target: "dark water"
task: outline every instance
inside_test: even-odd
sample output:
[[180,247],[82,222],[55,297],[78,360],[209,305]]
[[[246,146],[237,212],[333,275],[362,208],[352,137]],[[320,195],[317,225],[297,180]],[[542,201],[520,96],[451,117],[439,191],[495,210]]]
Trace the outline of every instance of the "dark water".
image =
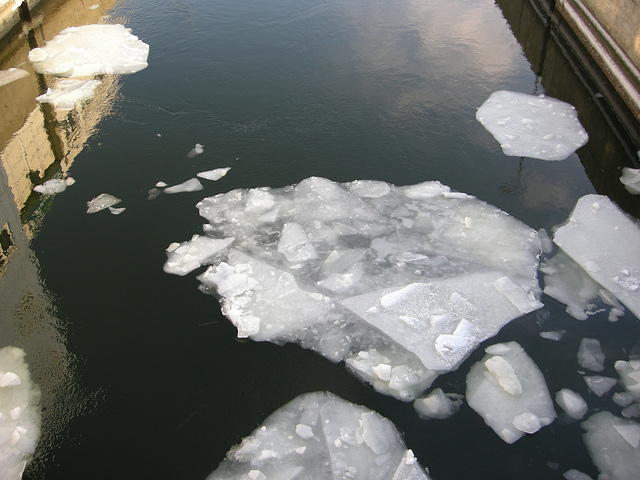
[[[203,222],[194,206],[201,198],[236,188],[291,185],[309,176],[323,176],[338,182],[377,178],[400,186],[433,179],[496,205],[532,227],[549,229],[567,218],[577,199],[588,193],[608,194],[633,215],[640,212],[638,201],[623,190],[617,180],[622,166],[637,167],[637,124],[625,132],[623,113],[610,112],[615,99],[582,73],[563,41],[525,1],[495,3],[483,0],[349,0],[182,1],[128,0],[101,6],[150,46],[149,68],[109,83],[82,113],[60,121],[53,112],[42,112],[48,145],[35,150],[54,150],[52,168],[37,170],[42,178],[63,171],[78,183],[50,200],[34,195],[11,207],[17,188],[5,174],[1,215],[12,229],[14,243],[0,279],[3,317],[0,344],[23,346],[35,379],[43,390],[43,435],[34,459],[25,472],[26,479],[205,478],[223,458],[227,450],[284,403],[305,392],[326,390],[385,415],[402,431],[407,444],[436,480],[483,478],[556,479],[570,467],[598,476],[583,444],[580,425],[557,422],[508,446],[467,406],[447,421],[419,420],[412,406],[374,392],[337,365],[296,346],[237,341],[215,298],[198,292],[196,276],[176,277],[162,272],[166,247],[199,231]],[[560,304],[544,296],[545,308],[512,322],[487,343],[517,340],[542,369],[552,393],[566,386],[586,397],[593,411],[613,405],[590,394],[577,371],[576,352],[582,337],[599,338],[607,357],[605,376],[617,376],[612,366],[640,339],[638,320],[629,313],[613,324],[601,313],[582,323],[568,316]],[[562,163],[504,157],[497,143],[475,119],[475,111],[492,92],[501,89],[554,96],[574,104],[592,140]],[[31,39],[41,43],[69,24],[66,9],[85,13],[71,23],[87,23],[89,2],[51,2]],[[230,166],[232,171],[218,182],[205,182],[205,191],[147,199],[147,192],[158,180],[177,184],[204,170]],[[3,134],[7,144],[36,105],[32,93],[43,87],[35,83],[20,99],[0,89],[1,103],[18,118]],[[121,215],[86,215],[86,202],[103,191],[118,196],[127,210]],[[434,383],[448,392],[464,393],[465,373],[483,355],[480,348],[457,370]],[[3,61],[29,49],[17,34],[3,46]],[[540,339],[539,330],[568,329],[561,343]],[[204,153],[190,160],[185,154],[197,143],[204,144]],[[10,158],[5,148],[2,163],[22,162],[34,152]]]

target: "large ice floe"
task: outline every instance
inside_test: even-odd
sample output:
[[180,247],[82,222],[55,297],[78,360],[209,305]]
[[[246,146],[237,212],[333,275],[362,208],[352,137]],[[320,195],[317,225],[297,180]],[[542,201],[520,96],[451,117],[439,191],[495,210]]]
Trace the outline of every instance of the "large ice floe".
[[260,188],[232,191],[202,200],[196,207],[209,223],[204,226],[205,235],[195,235],[190,241],[171,244],[164,270],[182,276],[205,264],[211,264],[199,277],[202,290],[219,296],[223,312],[238,329],[238,336],[277,343],[294,342],[318,352],[333,362],[345,361],[348,368],[379,391],[410,402],[439,375],[455,369],[484,340],[496,334],[509,321],[541,307],[537,274],[540,241],[536,232],[504,212],[469,195],[454,192],[437,181],[399,187],[378,181],[357,181],[341,184],[313,176],[293,186],[278,189]]
[[527,433],[532,434],[555,420],[556,414],[543,375],[533,361],[519,344],[515,342],[491,345],[485,349],[487,355],[479,362],[473,365],[468,374],[466,397],[468,403],[501,438],[510,445]]
[[551,161],[564,160],[588,141],[588,135],[580,123],[575,108],[571,105],[556,99],[542,95],[536,96],[510,91],[496,91],[477,109],[476,118],[494,137],[499,143],[504,153],[510,156],[527,157]]
[[24,360],[25,352],[21,349],[14,347],[5,347],[0,350],[0,478],[4,480],[17,480],[21,478],[26,465],[33,455],[40,433],[41,414],[39,405],[40,391],[32,382],[28,367]]
[[84,77],[105,74],[128,74],[137,72],[147,67],[147,61],[149,50],[149,46],[140,40],[121,24],[98,24],[66,28],[43,46],[31,50],[28,57],[36,72],[61,77]]
[[607,196],[592,194],[580,198],[567,222],[555,231],[553,241],[599,285],[607,291],[600,294],[607,300],[611,293],[616,297],[609,300],[609,304],[615,305],[616,298],[626,306],[636,317],[640,317],[640,257],[638,248],[640,244],[640,226],[624,213]]
[[411,450],[407,450],[396,428],[392,423],[375,412],[353,404],[327,392],[315,392],[299,396],[269,416],[262,425],[228,452],[226,458],[207,480],[264,480],[268,479],[297,480],[311,479],[392,480],[428,480],[427,475],[417,461]]

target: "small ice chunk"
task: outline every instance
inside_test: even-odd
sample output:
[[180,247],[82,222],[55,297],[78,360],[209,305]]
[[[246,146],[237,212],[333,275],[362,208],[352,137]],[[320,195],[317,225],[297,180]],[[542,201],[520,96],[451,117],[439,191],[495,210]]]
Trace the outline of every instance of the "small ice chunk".
[[75,181],[71,176],[66,179],[51,179],[47,181],[40,185],[34,186],[34,191],[47,195],[51,195],[65,191],[68,186],[73,185]]
[[56,109],[65,110],[70,110],[94,97],[95,90],[102,82],[98,80],[90,79],[86,80],[66,79],[57,81],[53,88],[48,88],[46,93],[36,97],[37,101],[43,103],[51,103]]
[[0,371],[0,388],[11,386],[17,386],[21,385],[21,379],[16,373],[12,372],[4,372]]
[[110,206],[111,207],[108,207],[111,214],[116,215],[118,215],[122,213],[127,209],[124,207],[119,208]]
[[601,478],[609,478],[617,480],[637,480],[640,469],[640,454],[638,450],[640,439],[640,425],[634,421],[619,418],[608,412],[604,411],[595,414],[581,424],[585,432],[584,437],[585,444],[594,463],[601,474]]
[[233,238],[219,239],[212,238],[205,236],[194,235],[190,241],[179,244],[171,244],[167,250],[167,260],[163,267],[165,272],[177,275],[183,276],[204,264],[220,252],[227,248],[234,240]]
[[556,402],[571,418],[578,419],[582,419],[588,410],[587,404],[579,394],[569,389],[565,388],[556,393]]
[[623,173],[619,180],[623,183],[628,192],[635,195],[640,194],[640,169],[634,169],[627,167],[623,167],[622,171]]
[[109,207],[118,204],[121,200],[118,198],[109,194],[103,193],[94,198],[87,203],[88,208],[87,213],[91,214],[108,208]]
[[310,426],[301,424],[297,424],[295,430],[297,435],[303,439],[309,439],[315,436],[313,432],[313,430]]
[[630,405],[634,402],[634,396],[629,392],[616,392],[612,397],[613,402],[622,407],[626,407]]
[[584,376],[583,378],[589,389],[598,396],[601,397],[607,393],[617,384],[617,380],[614,378],[596,375],[594,376]]
[[163,188],[168,186],[168,184],[162,181],[158,181],[155,185],[155,187],[159,188]]
[[25,77],[29,75],[28,71],[18,68],[10,68],[6,70],[0,70],[0,87],[1,87],[15,81]]
[[137,72],[147,67],[147,59],[150,47],[133,35],[129,29],[120,24],[99,24],[66,28],[50,40],[42,47],[34,49],[29,52],[29,59],[37,73],[59,76],[85,77],[104,74],[128,74]]
[[635,401],[640,402],[640,361],[636,359],[633,359],[629,361],[620,360],[615,362],[614,366],[622,382],[626,389],[633,397]]
[[216,181],[225,176],[230,169],[230,167],[223,168],[219,168],[208,171],[205,171],[197,173],[197,177],[198,177],[213,181]]
[[604,366],[605,356],[602,350],[600,343],[597,339],[587,338],[583,338],[579,347],[577,356],[579,365],[584,368],[597,372],[600,372],[604,370]]
[[467,385],[466,398],[470,407],[480,414],[486,423],[507,443],[513,443],[526,433],[532,433],[554,421],[557,416],[542,373],[520,345],[514,342],[491,346],[486,349],[488,355],[481,361],[472,366],[467,376]]
[[570,469],[563,473],[563,477],[567,480],[594,480],[590,476],[578,470],[574,469]]
[[204,151],[203,145],[196,143],[194,147],[188,152],[186,156],[189,158],[192,158],[203,153]]
[[566,332],[565,330],[558,330],[554,331],[543,331],[539,333],[539,336],[545,339],[555,341],[560,341],[563,337]]
[[533,96],[518,92],[496,91],[477,109],[476,118],[494,137],[500,144],[504,153],[510,156],[534,158],[551,161],[563,160],[588,141],[588,136],[578,119],[577,112],[573,106],[554,98]]
[[431,392],[428,396],[419,398],[414,401],[413,406],[420,416],[424,418],[443,419],[449,418],[457,412],[462,403],[462,398],[460,395],[444,393],[439,387]]
[[372,367],[373,372],[375,373],[378,378],[384,381],[389,381],[391,377],[391,373],[392,369],[391,365],[382,363]]
[[194,177],[180,184],[165,188],[163,191],[164,193],[171,194],[189,192],[200,191],[204,188],[198,179]]

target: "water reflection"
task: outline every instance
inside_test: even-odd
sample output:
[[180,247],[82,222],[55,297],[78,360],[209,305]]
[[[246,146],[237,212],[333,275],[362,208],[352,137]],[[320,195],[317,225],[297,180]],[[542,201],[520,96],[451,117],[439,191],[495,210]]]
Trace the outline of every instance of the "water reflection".
[[98,23],[106,10],[114,5],[115,1],[102,1],[96,9],[79,0],[44,2],[43,8],[33,10],[32,22],[21,24],[0,41],[0,70],[18,67],[28,71],[29,76],[0,87],[0,149],[0,298],[0,346],[17,346],[25,350],[32,378],[42,391],[43,428],[34,459],[27,469],[26,475],[35,478],[44,478],[43,468],[50,450],[64,438],[71,419],[94,407],[96,393],[84,391],[77,377],[76,360],[66,346],[66,323],[56,310],[56,302],[41,279],[39,263],[29,245],[55,197],[45,197],[33,192],[33,187],[55,176],[65,177],[71,165],[95,131],[101,119],[110,113],[119,88],[118,77],[105,76],[94,98],[80,108],[69,111],[56,111],[51,105],[36,103],[35,97],[45,92],[55,79],[34,73],[27,59],[29,49],[42,45],[66,26]]

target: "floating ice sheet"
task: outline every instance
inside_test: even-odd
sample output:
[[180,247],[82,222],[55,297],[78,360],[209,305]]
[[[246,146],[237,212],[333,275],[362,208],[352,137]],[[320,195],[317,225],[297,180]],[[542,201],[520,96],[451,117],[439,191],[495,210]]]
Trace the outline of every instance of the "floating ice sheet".
[[197,173],[197,177],[202,178],[213,181],[216,181],[223,177],[227,174],[231,167],[225,167],[223,168],[219,168],[208,171],[201,172]]
[[4,480],[20,480],[25,467],[35,451],[35,447],[40,435],[40,409],[39,404],[40,390],[32,383],[28,367],[24,360],[25,352],[19,348],[11,347],[5,347],[0,350],[0,477]]
[[579,121],[574,107],[557,99],[543,96],[535,96],[517,92],[505,91],[496,91],[477,109],[476,118],[494,137],[499,143],[504,153],[510,156],[527,157],[545,160],[563,160],[587,142],[588,136]]
[[472,366],[467,377],[467,385],[466,398],[468,403],[501,438],[510,445],[527,433],[534,433],[555,420],[556,416],[552,401],[542,374],[533,361],[516,341],[489,346],[486,350],[487,354],[484,359]]
[[69,110],[85,102],[93,97],[95,89],[102,83],[98,80],[86,80],[64,79],[57,82],[55,88],[49,88],[45,94],[36,97],[37,101],[43,103],[49,103],[53,105],[58,109],[65,110]]
[[580,198],[567,222],[555,231],[554,242],[588,273],[594,280],[613,294],[638,317],[640,317],[640,256],[637,249],[640,244],[640,227],[629,217],[625,214],[606,196],[591,194]]
[[108,208],[119,203],[122,201],[118,198],[109,194],[103,193],[94,198],[87,203],[88,208],[87,213],[91,214]]
[[585,443],[593,461],[604,478],[615,480],[637,480],[640,469],[640,424],[631,420],[621,419],[608,412],[598,412],[581,424],[585,431],[584,438]]
[[345,361],[349,369],[380,391],[408,401],[413,399],[439,375],[455,369],[478,344],[494,334],[509,321],[540,307],[537,270],[540,241],[535,231],[501,211],[471,196],[454,192],[437,181],[399,188],[382,182],[362,181],[340,184],[314,176],[291,188],[238,190],[204,199],[197,206],[209,223],[203,227],[207,235],[220,241],[236,240],[227,247],[207,254],[201,240],[172,252],[165,268],[180,273],[202,264],[212,264],[199,278],[203,289],[220,297],[224,313],[238,329],[238,335],[259,341],[294,342],[318,352],[333,361]]
[[299,396],[269,416],[261,426],[229,451],[225,459],[206,480],[228,480],[245,479],[264,480],[273,478],[284,479],[420,480],[428,480],[428,477],[410,450],[406,449],[398,431],[392,423],[378,414],[363,407],[352,404],[326,392],[315,392]]
[[71,177],[64,179],[51,179],[47,181],[40,185],[34,186],[34,191],[47,195],[50,195],[63,192],[68,186],[73,185],[76,181]]
[[147,67],[147,59],[149,51],[149,46],[140,40],[121,24],[100,24],[66,28],[40,48],[36,48],[30,51],[29,59],[36,71],[42,74],[48,74],[61,77],[83,77],[104,74],[128,74],[137,72]]
[[6,70],[0,70],[0,87],[1,87],[15,81],[25,77],[29,75],[28,71],[18,68],[10,68]]
[[198,179],[194,177],[180,184],[165,188],[163,191],[164,193],[171,194],[189,192],[198,191],[204,188]]

